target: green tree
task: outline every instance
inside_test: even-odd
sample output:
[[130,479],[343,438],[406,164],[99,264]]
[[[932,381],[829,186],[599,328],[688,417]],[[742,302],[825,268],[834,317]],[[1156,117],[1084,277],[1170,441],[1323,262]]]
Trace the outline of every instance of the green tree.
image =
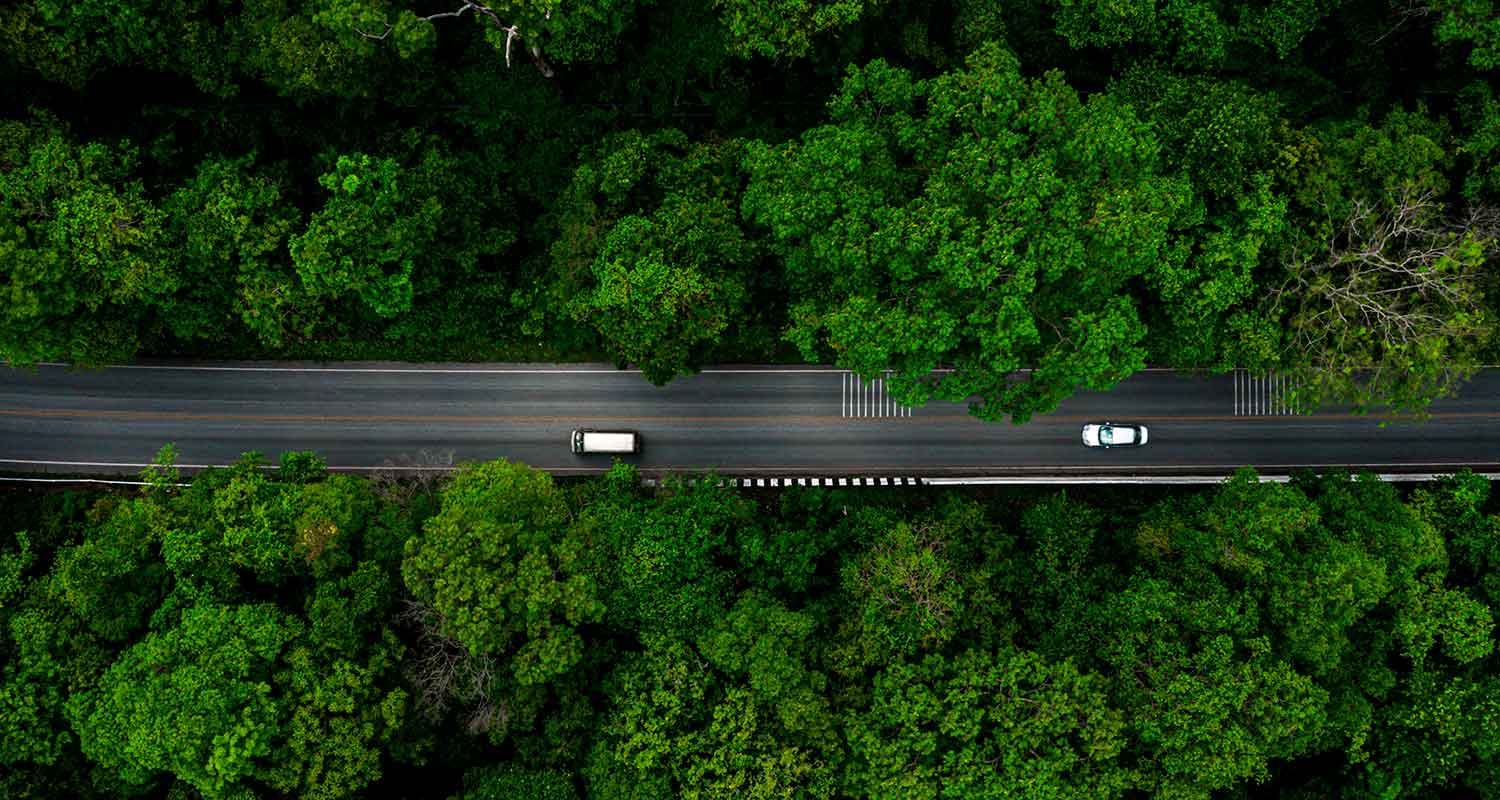
[[818,37],[852,25],[867,15],[878,13],[884,4],[882,0],[839,0],[822,3],[806,3],[793,0],[715,0],[714,5],[728,37],[727,49],[738,57],[797,58],[809,56]]
[[584,771],[590,796],[607,800],[671,796],[704,800],[795,798],[832,798],[835,780],[828,762],[829,754],[808,745],[805,737],[788,732],[780,723],[778,713],[756,701],[761,692],[738,679],[726,679],[712,669],[704,670],[702,658],[691,644],[665,639],[617,669],[605,686],[612,705]]
[[1288,201],[1277,180],[1296,138],[1275,97],[1238,82],[1207,75],[1180,75],[1157,66],[1135,66],[1110,85],[1110,91],[1130,103],[1152,125],[1161,142],[1163,158],[1170,171],[1189,176],[1194,189],[1192,234],[1183,242],[1189,249],[1184,259],[1163,264],[1148,277],[1159,302],[1149,304],[1148,330],[1153,362],[1190,368],[1263,365],[1268,355],[1254,338],[1270,321],[1257,314],[1254,306],[1261,289],[1255,276],[1283,243],[1288,222]]
[[151,634],[124,652],[103,677],[97,689],[70,697],[67,705],[84,753],[131,784],[145,787],[166,773],[176,777],[208,797],[227,797],[262,774],[286,714],[285,701],[273,691],[275,668],[287,645],[301,633],[301,624],[273,607],[263,605],[205,605],[186,609],[178,626]]
[[606,604],[611,625],[634,632],[646,642],[662,636],[675,638],[704,627],[723,614],[736,578],[725,566],[734,546],[735,535],[755,524],[753,505],[733,490],[704,481],[691,485],[675,481],[659,499],[640,498],[629,493],[636,488],[622,483],[625,473],[616,477],[614,497],[590,504],[587,525],[611,564]]
[[1052,664],[1029,652],[1007,649],[995,654],[984,651],[965,651],[951,659],[931,654],[916,662],[894,662],[875,677],[870,706],[851,721],[848,733],[852,754],[847,785],[853,795],[875,798],[922,800],[950,797],[1021,798],[1117,797],[1133,786],[1132,775],[1120,760],[1127,741],[1123,714],[1110,706],[1104,678],[1082,674],[1068,661]]
[[527,770],[512,764],[483,767],[470,770],[464,774],[464,791],[452,800],[577,800],[578,795],[570,776],[561,772]]
[[162,204],[182,259],[183,287],[173,299],[166,314],[168,323],[178,338],[225,338],[224,322],[236,318],[262,343],[273,348],[309,333],[316,317],[287,256],[287,239],[300,225],[300,215],[288,198],[286,170],[280,166],[258,170],[253,154],[234,159],[213,157],[198,164],[195,174]]
[[381,778],[388,751],[403,729],[409,704],[397,663],[405,652],[385,622],[390,616],[393,600],[393,580],[385,564],[367,560],[346,576],[321,580],[307,604],[307,633],[291,644],[285,654],[286,671],[279,675],[277,688],[287,700],[288,714],[265,782],[281,791],[301,797],[329,800],[355,796]]
[[129,143],[114,145],[97,142],[76,145],[62,123],[42,114],[25,121],[0,121],[0,284],[7,299],[0,310],[0,358],[22,364],[51,359],[94,364],[129,358],[149,335],[152,311],[169,297],[179,282],[175,257],[164,234],[164,217],[133,176],[138,155]]
[[1104,0],[1054,0],[1056,29],[1074,48],[1140,46],[1156,52],[1187,68],[1220,68],[1250,59],[1271,57],[1283,61],[1292,61],[1297,50],[1320,23],[1345,4],[1345,0],[1254,0],[1250,2],[1229,2],[1225,0],[1135,0],[1128,2],[1108,2]]
[[17,62],[45,78],[79,89],[100,74],[143,63],[154,69],[190,76],[202,91],[225,95],[234,93],[232,72],[237,50],[221,26],[218,4],[201,0],[113,0],[100,4],[74,5],[25,1],[0,7],[0,41]]
[[1203,648],[1165,670],[1155,670],[1151,705],[1161,712],[1134,718],[1140,742],[1152,751],[1152,765],[1144,771],[1152,777],[1157,797],[1209,797],[1211,791],[1229,788],[1243,781],[1265,781],[1270,762],[1309,753],[1320,737],[1325,720],[1326,692],[1285,664],[1269,656],[1269,646],[1262,638],[1247,641],[1241,654],[1228,636],[1217,636],[1205,641]]
[[1090,610],[1115,579],[1112,571],[1101,567],[1111,559],[1101,552],[1111,538],[1104,534],[1104,515],[1087,504],[1061,493],[1037,501],[1024,510],[1020,521],[1019,552],[1008,553],[996,563],[997,580],[1007,596],[1019,599],[1012,603],[1014,616],[1024,621],[1023,634],[1028,645],[1046,658],[1066,659],[1076,651],[1079,643],[1088,639],[1087,621]]
[[[390,95],[403,70],[420,70],[433,48],[431,25],[417,21],[409,12],[402,14],[388,0],[246,0],[226,26],[240,50],[241,69],[247,79],[263,80],[283,96],[299,99],[332,97],[362,99]],[[380,35],[386,22],[394,17],[397,21],[388,40],[377,41],[361,34]]]
[[290,253],[305,296],[326,303],[355,300],[355,308],[369,317],[389,319],[410,312],[417,294],[434,294],[446,281],[461,281],[478,271],[480,260],[505,251],[515,235],[484,217],[483,210],[494,206],[474,197],[482,197],[470,174],[478,166],[447,151],[437,140],[412,133],[400,147],[413,153],[407,164],[392,156],[376,157],[361,153],[339,156],[333,168],[318,179],[329,195],[323,206],[312,215],[305,230],[290,237]]
[[1128,282],[1179,263],[1184,254],[1173,233],[1192,196],[1185,181],[1160,176],[1158,143],[1128,107],[1101,93],[1084,102],[1055,72],[1033,80],[1022,76],[1015,56],[991,45],[971,56],[967,67],[924,82],[879,61],[851,71],[829,107],[833,123],[808,131],[795,144],[750,147],[746,162],[752,177],[744,199],[745,214],[770,230],[792,294],[792,324],[786,335],[811,360],[831,352],[836,362],[866,376],[892,368],[891,393],[904,404],[977,397],[973,412],[982,418],[1022,420],[1048,410],[1079,388],[1106,389],[1144,365],[1144,327]]
[[[817,623],[809,613],[791,611],[770,595],[753,591],[742,595],[721,619],[704,629],[697,639],[698,651],[724,674],[741,678],[758,705],[773,712],[785,730],[808,740],[832,746],[832,721],[826,696],[827,682],[823,674],[810,667],[806,655],[817,646]],[[788,657],[794,653],[805,654],[799,658]]]
[[408,193],[399,178],[402,171],[398,162],[390,158],[376,159],[360,154],[339,157],[335,171],[321,175],[319,183],[331,193],[328,203],[311,218],[307,230],[291,238],[291,256],[303,283],[313,297],[335,300],[352,294],[374,314],[388,318],[410,310],[413,294],[412,279],[419,256],[431,250],[443,208],[434,196]]
[[502,656],[519,687],[539,686],[573,669],[583,657],[584,643],[578,628],[600,619],[604,611],[587,538],[569,524],[569,511],[562,495],[547,474],[499,460],[462,469],[442,493],[442,511],[425,522],[423,534],[408,541],[402,571],[406,585],[416,598],[430,603],[441,619],[440,628],[473,653]]
[[287,489],[260,469],[261,455],[249,452],[232,468],[205,472],[181,496],[157,499],[157,506],[150,506],[154,538],[159,544],[161,560],[174,575],[178,589],[190,592],[205,591],[226,601],[234,599],[245,586],[254,584],[275,585],[306,571],[296,551],[292,518],[295,510],[287,504]]
[[552,249],[557,283],[553,289],[555,301],[569,309],[574,320],[595,331],[615,358],[639,364],[648,379],[659,384],[697,369],[732,325],[744,318],[747,299],[746,273],[756,262],[758,251],[741,230],[737,203],[743,180],[737,167],[741,147],[735,142],[690,145],[684,133],[670,129],[646,136],[634,130],[618,134],[601,143],[575,172],[560,212],[561,236]]
[[1421,489],[1413,493],[1410,503],[1414,513],[1442,534],[1446,545],[1445,549],[1452,559],[1450,574],[1459,584],[1479,588],[1491,609],[1500,608],[1500,541],[1500,515],[1486,512],[1491,496],[1491,483],[1482,476],[1466,470],[1445,479],[1435,487]]
[[842,614],[829,659],[836,671],[852,675],[902,657],[937,651],[965,633],[986,644],[1007,634],[1001,619],[1005,611],[994,594],[993,578],[998,566],[997,544],[981,507],[956,500],[925,516],[909,520],[895,519],[875,509],[866,509],[857,521],[867,535],[867,547],[847,553],[840,569]]
[[1467,60],[1470,65],[1481,70],[1491,70],[1500,65],[1500,19],[1491,0],[1435,0],[1428,8],[1429,12],[1440,14],[1434,30],[1438,43],[1467,43]]
[[78,544],[62,548],[57,554],[51,574],[60,602],[75,614],[94,634],[111,641],[128,641],[142,630],[166,593],[168,572],[160,562],[154,543],[153,516],[149,508],[139,504],[127,503],[108,509],[108,515]]

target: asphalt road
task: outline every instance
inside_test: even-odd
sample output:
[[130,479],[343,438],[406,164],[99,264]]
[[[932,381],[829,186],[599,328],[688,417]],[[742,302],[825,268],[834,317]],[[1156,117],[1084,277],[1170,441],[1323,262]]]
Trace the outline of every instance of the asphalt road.
[[[334,467],[346,469],[442,469],[467,461],[509,458],[562,474],[606,470],[609,457],[572,455],[568,435],[574,427],[639,430],[645,442],[643,453],[629,458],[646,472],[715,470],[726,475],[1139,475],[1222,474],[1244,464],[1279,473],[1298,467],[1357,466],[1388,472],[1500,468],[1500,369],[1485,370],[1453,399],[1439,402],[1427,421],[1390,421],[1335,412],[1301,415],[1286,407],[1281,382],[1239,375],[1191,376],[1165,371],[1142,371],[1108,393],[1084,393],[1070,399],[1057,411],[1021,426],[978,422],[959,403],[902,409],[876,384],[861,384],[843,370],[824,368],[725,367],[654,388],[637,373],[599,365],[139,364],[92,371],[50,365],[28,370],[0,368],[0,471],[113,474],[137,472],[165,442],[177,443],[180,463],[190,467],[232,463],[245,450],[258,450],[274,461],[283,450],[316,450]],[[1149,424],[1151,441],[1145,448],[1098,450],[1080,445],[1080,424],[1108,419]]]

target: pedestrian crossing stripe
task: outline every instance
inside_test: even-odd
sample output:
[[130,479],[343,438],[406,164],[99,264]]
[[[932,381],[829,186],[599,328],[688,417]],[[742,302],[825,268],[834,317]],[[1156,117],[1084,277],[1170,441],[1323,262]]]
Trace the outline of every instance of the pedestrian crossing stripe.
[[1257,374],[1249,370],[1235,369],[1232,375],[1232,415],[1237,416],[1271,416],[1304,414],[1307,410],[1298,398],[1299,387],[1290,377],[1273,372]]
[[[712,479],[717,486],[744,488],[771,488],[808,487],[830,488],[843,487],[915,487],[924,485],[923,479],[916,477],[859,477],[731,477]],[[660,487],[664,481],[654,478],[643,478],[642,484],[649,487]],[[684,481],[689,486],[697,485],[706,479],[691,478]]]
[[855,373],[846,371],[842,373],[841,388],[841,416],[845,418],[888,418],[912,416],[912,408],[896,402],[888,390],[888,380],[893,373],[889,371],[882,372],[881,377],[866,381]]

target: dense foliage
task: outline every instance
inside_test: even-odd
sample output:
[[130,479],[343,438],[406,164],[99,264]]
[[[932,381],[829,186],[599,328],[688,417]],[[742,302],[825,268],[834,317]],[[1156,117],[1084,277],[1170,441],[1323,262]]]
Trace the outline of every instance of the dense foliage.
[[1496,354],[1500,228],[1500,11],[1491,0],[1011,0],[791,0],[410,2],[406,0],[113,0],[84,4],[15,0],[0,8],[0,358],[100,363],[150,355],[600,359],[635,364],[660,383],[714,361],[829,360],[868,376],[887,371],[897,400],[974,399],[976,415],[1021,421],[1080,389],[1105,389],[1147,364],[1216,371],[1240,367],[1294,374],[1303,407],[1334,401],[1419,410]]
[[987,493],[810,489],[747,493],[703,483],[644,490],[632,467],[570,484],[506,461],[470,466],[439,485],[327,474],[314,456],[293,453],[270,471],[255,456],[180,484],[167,454],[139,495],[0,495],[0,796],[19,798],[451,797],[468,799],[665,798],[1348,798],[1490,797],[1500,793],[1500,673],[1493,622],[1500,609],[1500,518],[1487,481],[1467,474],[1404,492],[1368,477],[1300,475],[1289,484],[1261,483],[1248,471],[1215,488],[1145,496],[1131,491]]

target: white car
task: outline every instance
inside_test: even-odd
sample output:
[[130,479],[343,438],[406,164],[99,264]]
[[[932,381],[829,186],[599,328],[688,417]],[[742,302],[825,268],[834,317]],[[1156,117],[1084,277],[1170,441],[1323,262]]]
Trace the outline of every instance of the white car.
[[1145,425],[1104,422],[1085,424],[1082,430],[1082,441],[1085,446],[1106,448],[1117,447],[1130,447],[1146,445],[1148,438],[1148,431]]

